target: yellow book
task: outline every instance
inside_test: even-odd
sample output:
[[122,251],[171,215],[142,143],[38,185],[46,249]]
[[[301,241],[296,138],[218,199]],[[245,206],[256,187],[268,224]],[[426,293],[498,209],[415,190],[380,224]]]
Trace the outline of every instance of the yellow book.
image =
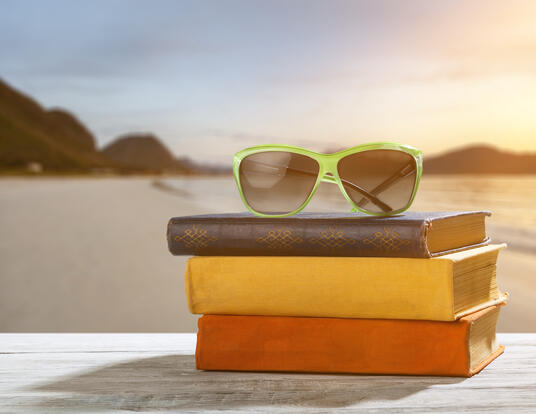
[[506,295],[500,292],[496,283],[496,264],[498,253],[505,244],[481,247],[434,258],[319,257],[201,256],[188,259],[185,276],[186,294],[190,311],[195,314],[264,315],[354,318],[409,319],[452,321],[477,310],[506,301]]

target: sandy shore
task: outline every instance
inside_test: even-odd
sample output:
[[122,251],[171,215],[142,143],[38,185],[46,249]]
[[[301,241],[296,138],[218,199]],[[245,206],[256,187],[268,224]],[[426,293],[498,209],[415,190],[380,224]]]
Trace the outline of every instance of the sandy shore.
[[[151,178],[65,179],[0,179],[0,332],[195,332],[197,318],[188,312],[184,294],[183,275],[186,257],[172,257],[167,250],[165,233],[168,217],[181,215],[243,210],[230,179],[185,181],[171,192],[154,185]],[[499,286],[511,294],[510,304],[504,309],[499,326],[500,332],[536,332],[536,255],[529,249],[512,248],[502,252],[499,261]],[[500,240],[508,239],[508,223],[500,222]]]

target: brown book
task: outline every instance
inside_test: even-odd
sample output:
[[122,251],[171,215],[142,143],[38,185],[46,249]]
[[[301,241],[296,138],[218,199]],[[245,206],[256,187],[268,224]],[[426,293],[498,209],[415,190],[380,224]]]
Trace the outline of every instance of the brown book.
[[468,211],[464,212],[409,212],[396,216],[378,217],[354,213],[301,213],[285,218],[263,218],[247,213],[201,215],[171,218],[168,224],[167,235],[169,250],[175,255],[226,256],[331,256],[412,257],[422,258],[437,256],[484,245],[489,242],[485,229],[485,217],[492,213],[485,211]]
[[196,367],[203,370],[268,371],[425,375],[454,376],[469,377],[477,373],[503,352],[504,348],[496,343],[495,329],[499,313],[499,306],[493,306],[466,316],[455,322],[403,320],[318,318],[257,316],[241,316],[207,315],[199,319],[196,354]]

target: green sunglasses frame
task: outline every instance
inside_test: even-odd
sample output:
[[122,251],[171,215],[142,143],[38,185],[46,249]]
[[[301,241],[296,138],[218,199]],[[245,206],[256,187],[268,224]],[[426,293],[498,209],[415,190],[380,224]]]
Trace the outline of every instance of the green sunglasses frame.
[[[352,207],[352,212],[361,212],[369,215],[380,216],[388,216],[397,214],[403,212],[409,208],[413,202],[417,191],[422,173],[422,152],[414,147],[391,142],[374,142],[360,145],[334,153],[328,154],[319,153],[298,147],[286,145],[278,145],[274,144],[254,146],[243,150],[235,154],[233,161],[233,175],[235,180],[242,200],[247,209],[252,213],[260,217],[271,217],[275,218],[291,216],[303,210],[310,201],[321,182],[326,182],[338,185],[341,192]],[[302,205],[294,211],[288,213],[275,215],[266,214],[255,211],[248,203],[244,195],[240,181],[239,171],[240,165],[243,159],[250,155],[263,152],[272,152],[275,151],[289,152],[307,156],[317,161],[319,165],[319,171],[317,179],[311,192]],[[412,194],[410,199],[406,206],[402,208],[388,213],[382,212],[369,212],[357,206],[348,195],[339,176],[337,166],[339,161],[346,156],[361,152],[380,149],[384,149],[401,151],[410,155],[415,159],[417,168],[417,174]]]

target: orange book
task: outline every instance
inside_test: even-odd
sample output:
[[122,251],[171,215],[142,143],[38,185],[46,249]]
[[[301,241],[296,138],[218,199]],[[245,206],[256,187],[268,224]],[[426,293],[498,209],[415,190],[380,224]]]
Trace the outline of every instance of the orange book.
[[270,371],[425,375],[454,376],[469,377],[477,373],[503,352],[504,347],[496,344],[495,329],[500,306],[493,306],[466,316],[454,322],[412,320],[283,317],[275,316],[248,316],[206,315],[199,319],[196,355],[196,367],[203,370]]

